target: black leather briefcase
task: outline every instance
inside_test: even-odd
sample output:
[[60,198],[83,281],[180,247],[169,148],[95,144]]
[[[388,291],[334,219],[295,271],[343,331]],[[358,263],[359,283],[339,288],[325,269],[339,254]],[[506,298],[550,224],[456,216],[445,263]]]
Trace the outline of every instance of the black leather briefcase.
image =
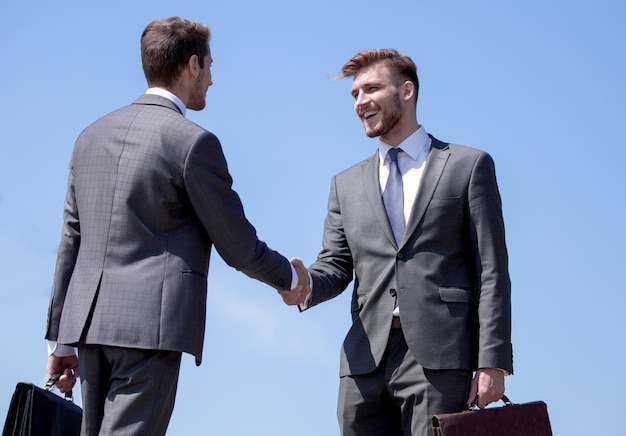
[[82,410],[78,405],[74,404],[71,391],[65,394],[65,398],[55,394],[51,390],[59,376],[51,378],[43,388],[29,383],[18,383],[12,397],[4,427],[3,436],[76,436],[80,435],[82,416]]
[[546,403],[539,401],[520,404],[511,403],[507,397],[503,396],[502,401],[506,404],[502,407],[495,407],[483,409],[474,409],[456,413],[433,415],[432,420],[433,436],[552,436],[551,426],[549,420]]

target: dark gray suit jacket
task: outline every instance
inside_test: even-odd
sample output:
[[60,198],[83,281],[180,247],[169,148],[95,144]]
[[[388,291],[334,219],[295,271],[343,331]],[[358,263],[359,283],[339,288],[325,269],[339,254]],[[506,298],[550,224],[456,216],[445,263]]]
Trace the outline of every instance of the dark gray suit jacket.
[[414,357],[424,367],[434,369],[475,369],[479,367],[496,367],[512,372],[510,285],[503,219],[493,160],[487,153],[471,148],[443,143],[432,137],[432,146],[402,244],[397,246],[385,211],[380,190],[378,153],[333,178],[321,252],[310,270],[313,281],[311,307],[340,294],[354,278],[351,312],[353,322],[342,347],[340,375],[356,375],[371,372],[379,364],[387,343],[396,293],[404,335]]
[[77,140],[73,153],[64,212],[63,228],[49,310],[46,338],[65,344],[83,343],[187,352],[195,355],[197,364],[201,363],[206,313],[207,277],[211,249],[213,245],[227,264],[278,289],[290,288],[291,270],[288,261],[257,238],[255,229],[246,219],[239,196],[231,189],[232,181],[220,143],[214,135],[183,117],[174,103],[160,96],[143,95],[137,101],[102,118],[84,130]]

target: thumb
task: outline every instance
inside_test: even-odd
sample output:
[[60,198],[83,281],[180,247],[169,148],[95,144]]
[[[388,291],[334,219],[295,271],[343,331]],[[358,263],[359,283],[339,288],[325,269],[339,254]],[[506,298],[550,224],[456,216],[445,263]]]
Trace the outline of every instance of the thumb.
[[474,378],[471,383],[470,391],[467,400],[467,404],[468,406],[472,406],[473,404],[477,403],[478,397],[478,385],[477,380],[478,379]]

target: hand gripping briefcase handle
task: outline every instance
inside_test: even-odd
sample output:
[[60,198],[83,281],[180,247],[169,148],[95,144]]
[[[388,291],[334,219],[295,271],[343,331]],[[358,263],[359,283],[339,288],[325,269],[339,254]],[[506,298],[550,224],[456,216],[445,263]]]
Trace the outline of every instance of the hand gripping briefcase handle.
[[73,403],[73,396],[71,391],[65,393],[65,399],[50,391],[61,376],[54,374],[46,383],[43,388],[30,383],[18,383],[11,400],[2,435],[7,436],[79,436],[82,418],[82,409],[77,405]]
[[[58,373],[52,375],[45,384],[43,388],[43,389],[47,391],[51,391],[56,383],[58,381],[62,374]],[[66,392],[65,392],[64,396],[67,401],[69,401],[73,402],[73,392],[74,391],[70,390]]]
[[470,410],[456,413],[439,414],[432,416],[432,428],[433,436],[552,436],[551,426],[549,420],[546,402],[540,401],[518,404],[512,402],[504,395],[501,400],[505,405],[502,407],[494,407],[483,409],[476,409],[475,406],[470,406]]

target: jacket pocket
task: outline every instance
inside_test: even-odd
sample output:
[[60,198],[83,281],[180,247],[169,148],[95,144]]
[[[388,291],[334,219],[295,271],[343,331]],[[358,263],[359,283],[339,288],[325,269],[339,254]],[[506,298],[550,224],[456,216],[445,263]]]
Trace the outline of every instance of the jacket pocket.
[[451,206],[456,207],[459,203],[461,201],[461,197],[456,196],[454,197],[433,197],[430,202],[428,207],[449,207]]
[[448,303],[473,303],[475,299],[475,295],[474,290],[469,288],[453,287],[439,287],[439,292],[441,300]]

